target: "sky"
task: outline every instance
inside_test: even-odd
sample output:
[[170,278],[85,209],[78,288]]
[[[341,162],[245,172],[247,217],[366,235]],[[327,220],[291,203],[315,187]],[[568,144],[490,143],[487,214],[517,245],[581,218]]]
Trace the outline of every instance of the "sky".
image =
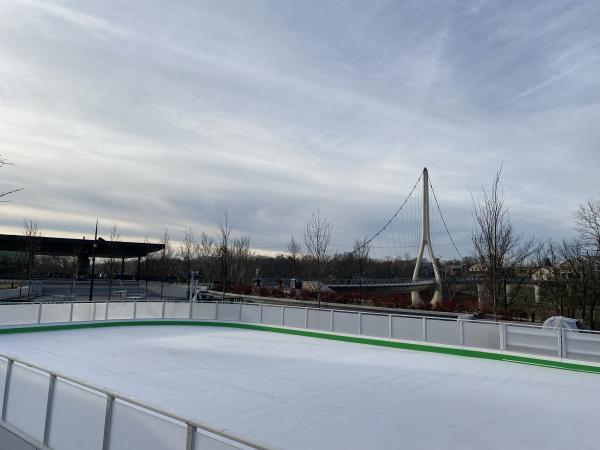
[[466,253],[472,226],[472,201],[503,164],[503,189],[515,230],[529,236],[558,239],[574,235],[572,214],[579,204],[598,194],[600,158],[600,1],[565,1],[338,0],[272,1],[234,0],[200,1],[72,1],[0,0],[0,154],[15,165],[1,168],[0,191],[22,187],[1,210],[0,233],[21,233],[24,217],[36,220],[45,236],[92,236],[96,217],[105,236],[116,222],[124,239],[158,241],[166,227],[174,240],[182,239],[185,227],[214,234],[226,211],[235,236],[249,235],[253,249],[264,252],[283,252],[292,234],[301,242],[304,225],[315,207],[333,224],[332,251],[348,251],[356,237],[372,235],[400,205],[426,165],[451,232]]

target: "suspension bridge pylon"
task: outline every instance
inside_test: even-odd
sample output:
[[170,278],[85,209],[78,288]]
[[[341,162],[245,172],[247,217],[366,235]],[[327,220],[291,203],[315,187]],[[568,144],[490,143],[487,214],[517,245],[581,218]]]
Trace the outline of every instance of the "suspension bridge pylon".
[[[414,284],[419,281],[421,267],[425,248],[427,245],[430,260],[433,268],[435,280],[435,289],[434,294],[431,300],[431,304],[435,306],[441,302],[442,298],[442,283],[440,274],[436,259],[435,259],[431,243],[430,228],[429,203],[429,180],[427,168],[424,167],[422,177],[422,199],[421,222],[421,240],[412,280]],[[417,306],[424,303],[418,290],[412,290],[411,295],[412,306]]]

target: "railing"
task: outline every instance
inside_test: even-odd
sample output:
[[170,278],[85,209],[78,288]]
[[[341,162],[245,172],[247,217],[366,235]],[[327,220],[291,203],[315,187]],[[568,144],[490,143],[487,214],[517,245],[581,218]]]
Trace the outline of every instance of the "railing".
[[429,279],[421,279],[414,281],[410,278],[402,279],[391,279],[342,279],[331,282],[323,282],[324,285],[339,287],[349,286],[347,287],[361,286],[365,287],[372,286],[400,286],[404,285],[419,286],[427,286],[435,284],[435,280],[433,278]]
[[[351,335],[516,353],[585,362],[600,363],[600,332],[548,329],[537,326],[507,323],[340,310],[267,304],[138,300],[134,301],[100,302],[20,303],[0,304],[0,327],[58,323],[97,322],[109,320],[168,319],[194,320],[257,324]],[[119,394],[19,360],[10,356],[0,357],[0,389],[4,390],[2,413],[3,420],[53,448],[60,449],[81,448],[80,439],[69,439],[69,433],[74,433],[70,421],[87,417],[81,429],[88,436],[97,436],[100,450],[131,449],[158,449],[191,450],[199,441],[208,448],[265,448],[240,438]],[[136,434],[140,434],[139,440],[131,441]]]
[[172,450],[215,449],[267,449],[261,446],[197,421],[188,419],[141,401],[10,356],[0,355],[0,377],[4,384],[1,401],[2,421],[14,426],[44,446],[59,450],[96,449],[100,450],[117,449]]
[[390,314],[254,303],[207,301],[195,303],[173,300],[121,300],[108,302],[38,302],[0,303],[0,326],[111,320],[157,319],[179,319],[218,320],[310,329],[314,330],[456,346],[461,346],[555,357],[581,361],[600,362],[600,332],[583,330],[549,329],[540,326],[500,322]]

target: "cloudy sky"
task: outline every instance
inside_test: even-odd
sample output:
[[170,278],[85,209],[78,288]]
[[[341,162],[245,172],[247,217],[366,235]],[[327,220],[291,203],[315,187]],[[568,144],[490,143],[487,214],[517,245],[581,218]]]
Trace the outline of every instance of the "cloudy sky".
[[450,227],[460,243],[467,241],[471,229],[470,194],[490,182],[497,168],[504,163],[504,189],[513,222],[520,231],[545,238],[572,235],[572,209],[597,193],[600,158],[600,1],[556,1],[400,1],[325,0],[281,1],[224,0],[206,1],[74,1],[0,0],[0,153],[17,166],[1,168],[0,190],[23,187],[1,211],[1,233],[20,233],[24,216],[37,220],[45,235],[90,236],[97,216],[104,234],[116,221],[124,238],[157,240],[166,226],[177,240],[186,228],[213,233],[226,210],[236,234],[248,234],[255,249],[281,251],[292,234],[298,237],[312,209],[317,208],[334,224],[334,249],[345,250],[355,237],[375,232],[403,201],[423,167],[427,166]]

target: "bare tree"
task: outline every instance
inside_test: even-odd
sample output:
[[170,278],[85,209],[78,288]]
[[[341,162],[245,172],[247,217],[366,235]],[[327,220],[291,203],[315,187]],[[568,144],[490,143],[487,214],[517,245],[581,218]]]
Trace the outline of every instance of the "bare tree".
[[222,300],[225,301],[225,294],[228,281],[230,257],[230,237],[232,229],[229,225],[227,211],[225,214],[224,222],[219,224],[219,233],[218,256],[220,271],[220,278],[222,290]]
[[187,291],[189,297],[190,283],[190,273],[192,270],[192,263],[196,247],[196,243],[194,237],[193,231],[191,228],[187,228],[184,233],[184,239],[181,244],[179,248],[179,255],[182,259],[184,263],[185,267],[187,283]]
[[41,234],[37,222],[31,219],[25,219],[24,222],[23,232],[24,242],[24,249],[21,255],[21,269],[22,273],[19,298],[20,298],[24,280],[28,280],[29,284],[27,299],[30,299],[31,289],[31,281],[34,277],[36,272],[36,255],[39,250]]
[[204,281],[214,282],[218,273],[217,262],[217,257],[218,249],[214,238],[203,232],[202,232],[200,240],[195,249],[197,260],[198,258],[202,270]]
[[321,217],[320,211],[317,209],[312,212],[311,216],[304,229],[304,240],[312,271],[313,276],[315,276],[317,281],[317,298],[319,309],[321,305],[321,284],[324,274],[324,270],[328,259],[327,250],[331,236],[332,226],[325,217]]
[[355,272],[358,276],[359,280],[359,298],[362,299],[362,289],[363,275],[369,260],[369,256],[371,248],[371,243],[366,237],[361,239],[360,238],[356,239],[354,243],[352,255],[355,267]]
[[163,297],[164,289],[164,284],[166,277],[171,275],[171,271],[173,267],[173,261],[174,251],[171,244],[171,239],[169,234],[168,229],[165,229],[161,242],[164,247],[159,261],[158,262],[158,271],[160,275],[161,283],[161,291],[160,296],[162,301]]
[[[22,188],[16,188],[18,189],[14,189],[6,191],[0,192],[0,204],[10,202],[10,200],[7,200],[6,197],[14,193],[22,190]],[[0,168],[1,168],[8,165],[9,166],[13,166],[13,164],[9,162],[0,154]]]
[[252,255],[250,248],[250,240],[249,236],[242,236],[242,237],[234,239],[231,248],[231,280],[243,285],[247,286],[250,282],[252,274],[250,267],[250,262]]
[[590,199],[584,204],[580,205],[574,214],[575,224],[580,237],[581,242],[593,253],[600,254],[600,199]]
[[121,239],[117,224],[114,224],[111,230],[108,245],[108,256],[104,262],[104,269],[106,273],[108,280],[108,299],[110,302],[112,291],[112,286],[115,274],[118,268],[119,260],[117,256],[118,252],[119,243]]
[[504,292],[505,308],[508,304],[506,284],[508,280],[514,281],[519,275],[519,269],[535,251],[539,244],[533,239],[526,239],[521,235],[515,234],[509,219],[508,209],[505,204],[503,191],[500,183],[502,167],[497,172],[489,191],[482,187],[482,195],[477,203],[473,197],[473,215],[475,222],[475,227],[472,234],[472,239],[474,250],[474,255],[480,268],[481,281],[491,298],[494,316],[497,317],[498,304],[502,294]]
[[575,317],[579,311],[583,323],[588,323],[593,330],[595,327],[595,314],[600,293],[600,274],[598,270],[598,260],[596,255],[591,253],[586,243],[577,239],[569,241],[564,241],[561,247],[562,256],[564,260],[563,264],[565,273],[567,279],[565,292],[565,296],[568,303],[567,311],[571,317]]
[[287,245],[287,249],[289,256],[289,258],[292,264],[293,274],[293,279],[297,278],[299,260],[301,256],[301,251],[302,251],[300,243],[297,242],[293,236]]

